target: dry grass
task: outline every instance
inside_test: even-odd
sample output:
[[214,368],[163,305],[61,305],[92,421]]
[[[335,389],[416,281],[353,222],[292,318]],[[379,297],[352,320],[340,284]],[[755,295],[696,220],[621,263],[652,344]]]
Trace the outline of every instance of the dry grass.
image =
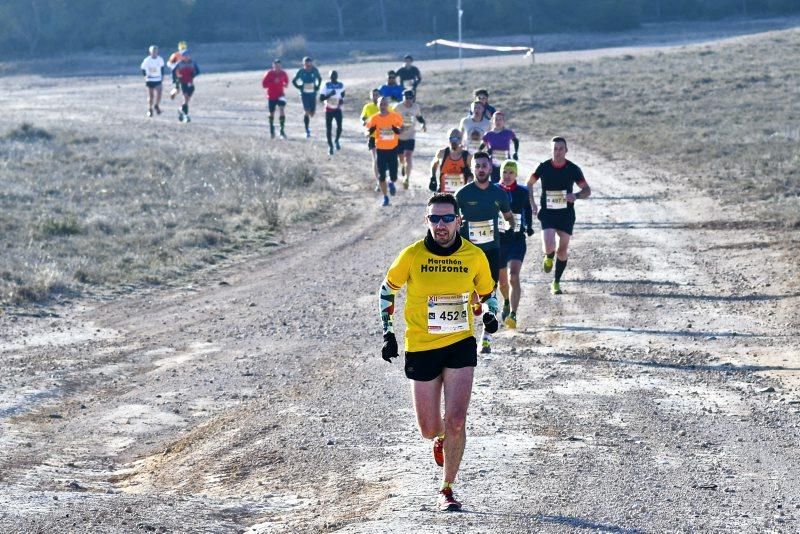
[[725,203],[750,203],[756,215],[800,228],[800,63],[788,59],[800,57],[800,31],[790,30],[735,44],[653,56],[616,58],[566,65],[542,65],[498,75],[496,71],[470,72],[454,84],[452,74],[426,77],[425,96],[428,106],[439,106],[444,116],[453,117],[463,113],[474,87],[489,87],[494,105],[507,111],[513,129],[541,138],[559,135],[614,159],[635,159],[664,170],[670,178],[705,190]]
[[0,225],[3,252],[0,256],[0,304],[17,304],[81,292],[88,288],[141,283],[159,284],[230,256],[273,245],[282,224],[316,208],[329,192],[310,165],[224,139],[203,151],[179,147],[177,142],[144,137],[136,141],[122,134],[101,137],[71,130],[44,130],[25,123],[0,137]]

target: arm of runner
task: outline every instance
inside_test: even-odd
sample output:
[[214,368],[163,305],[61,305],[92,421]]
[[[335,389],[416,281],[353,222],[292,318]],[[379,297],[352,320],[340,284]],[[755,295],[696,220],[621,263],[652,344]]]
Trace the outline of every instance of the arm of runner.
[[422,126],[421,130],[424,132],[427,132],[427,129],[425,120],[423,116],[421,115],[420,115],[416,117],[417,120]]
[[530,195],[528,192],[527,197],[527,202],[524,203],[523,208],[523,216],[525,223],[525,230],[527,235],[531,237],[534,233],[533,226],[533,210],[530,201]]
[[467,152],[466,159],[465,157],[464,163],[463,176],[464,174],[465,184],[470,179],[474,177],[472,170],[471,171],[472,165],[472,155]]
[[396,293],[399,288],[394,287],[387,279],[383,281],[380,289],[379,298],[379,302],[384,341],[381,353],[381,358],[390,363],[392,359],[399,356],[399,352],[395,334],[393,328],[394,301]]
[[503,218],[507,221],[509,225],[509,229],[508,231],[512,232],[516,231],[514,214],[510,210],[508,211],[502,212]]
[[516,162],[518,159],[519,140],[515,135],[512,139],[512,140],[514,147],[514,151],[512,157]]
[[315,70],[316,77],[315,82],[315,91],[319,90],[322,84],[322,78],[318,70]]
[[300,70],[298,70],[294,78],[292,79],[291,84],[297,89],[301,91],[302,91],[302,82],[298,83],[297,83],[300,78]]
[[573,193],[567,194],[565,198],[569,202],[573,202],[578,199],[585,199],[590,197],[591,193],[591,189],[588,184],[582,176],[580,179],[576,180],[576,184],[580,189],[577,193]]
[[535,199],[534,188],[534,184],[538,181],[538,177],[535,172],[531,174],[528,180],[527,185],[529,192],[529,197],[533,215],[534,216],[538,215],[538,206]]
[[193,61],[193,66],[195,73],[194,72],[194,77],[200,76],[201,72],[197,63]]

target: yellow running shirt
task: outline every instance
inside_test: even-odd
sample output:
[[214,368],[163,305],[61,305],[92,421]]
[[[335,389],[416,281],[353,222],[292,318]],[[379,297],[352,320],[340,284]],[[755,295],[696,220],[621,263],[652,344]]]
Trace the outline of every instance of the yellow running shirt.
[[406,324],[405,349],[408,353],[446,347],[473,335],[473,314],[470,308],[470,296],[474,290],[480,295],[486,295],[492,292],[494,285],[487,258],[480,249],[465,239],[461,239],[461,245],[457,251],[448,256],[439,256],[429,251],[422,240],[411,245],[402,251],[389,269],[386,279],[392,289],[399,290],[403,285],[408,284],[404,313]]
[[[371,101],[366,104],[362,107],[361,118],[365,125],[369,118],[376,114],[380,112],[379,105]],[[371,137],[375,138],[375,132],[371,133]]]

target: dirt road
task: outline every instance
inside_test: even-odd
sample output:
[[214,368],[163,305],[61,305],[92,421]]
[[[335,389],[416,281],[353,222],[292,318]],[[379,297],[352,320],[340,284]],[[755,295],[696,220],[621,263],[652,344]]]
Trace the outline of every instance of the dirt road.
[[[401,192],[389,209],[378,208],[369,178],[368,155],[359,136],[349,133],[330,182],[342,191],[328,221],[287,228],[284,244],[248,261],[202,273],[189,283],[112,298],[81,301],[55,310],[52,317],[0,315],[0,530],[6,532],[512,532],[797,531],[800,514],[800,474],[796,447],[800,417],[800,293],[797,260],[785,256],[780,232],[743,223],[745,210],[718,211],[710,199],[682,187],[680,180],[625,158],[609,161],[571,145],[570,158],[583,167],[594,194],[581,203],[562,297],[550,296],[545,275],[539,271],[538,232],[529,242],[518,331],[501,331],[492,354],[479,360],[469,421],[467,449],[457,488],[466,512],[446,515],[433,511],[438,472],[415,428],[408,387],[400,365],[382,362],[375,293],[386,268],[401,248],[422,235],[426,177],[421,169],[445,135],[445,124],[434,122],[418,142],[417,173],[408,192]],[[8,121],[74,121],[106,128],[126,127],[143,108],[138,85],[129,80],[49,81],[14,79],[3,84]],[[188,142],[211,143],[216,135],[264,136],[262,101],[252,97],[252,72],[200,78],[191,130],[165,118],[142,129],[186,136]],[[522,168],[528,173],[546,154],[547,143],[514,124],[523,140]],[[285,142],[284,149],[326,160],[323,140]],[[300,132],[295,102],[288,131]]]

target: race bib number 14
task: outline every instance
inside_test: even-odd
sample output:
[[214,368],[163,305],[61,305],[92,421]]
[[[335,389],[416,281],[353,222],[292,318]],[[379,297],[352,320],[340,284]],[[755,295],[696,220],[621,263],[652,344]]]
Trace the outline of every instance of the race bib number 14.
[[494,241],[494,220],[486,220],[488,221],[468,222],[469,234],[469,240],[474,244],[479,244],[488,243]]

